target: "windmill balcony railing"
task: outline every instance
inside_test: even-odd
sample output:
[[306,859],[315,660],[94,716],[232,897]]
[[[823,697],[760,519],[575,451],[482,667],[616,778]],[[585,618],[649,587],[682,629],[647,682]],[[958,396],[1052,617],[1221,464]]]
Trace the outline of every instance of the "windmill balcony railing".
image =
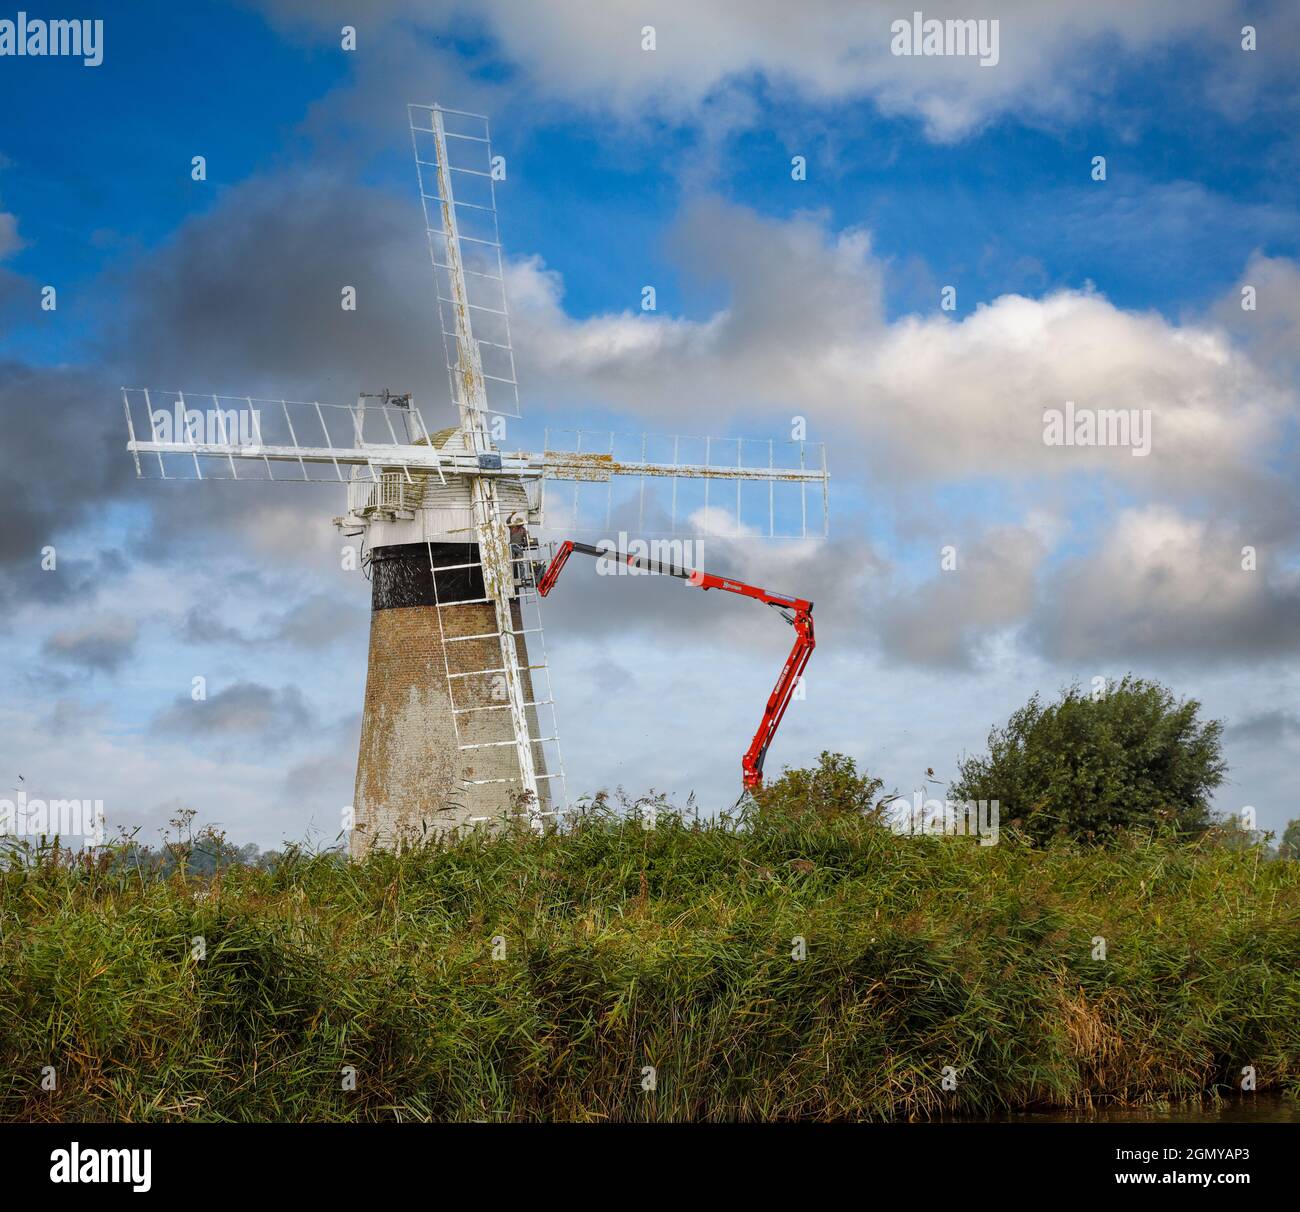
[[394,513],[412,510],[414,506],[413,486],[407,483],[405,475],[400,472],[382,472],[377,477],[352,480],[348,485],[348,511],[353,514],[365,516],[376,513]]

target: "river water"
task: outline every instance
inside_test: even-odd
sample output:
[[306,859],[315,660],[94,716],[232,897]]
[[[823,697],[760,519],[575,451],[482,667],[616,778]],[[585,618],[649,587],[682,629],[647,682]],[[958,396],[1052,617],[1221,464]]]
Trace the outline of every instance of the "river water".
[[1244,1096],[1206,1105],[1190,1104],[1154,1105],[1145,1107],[1022,1113],[1012,1113],[996,1118],[1008,1122],[1089,1122],[1134,1123],[1289,1122],[1300,1123],[1300,1102],[1272,1094]]

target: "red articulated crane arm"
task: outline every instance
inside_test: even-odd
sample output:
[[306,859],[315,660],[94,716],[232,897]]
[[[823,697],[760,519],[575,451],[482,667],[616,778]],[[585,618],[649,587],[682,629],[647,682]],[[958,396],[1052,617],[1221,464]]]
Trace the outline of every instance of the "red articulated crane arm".
[[538,585],[541,596],[548,596],[569,557],[575,551],[594,557],[616,560],[652,573],[675,576],[702,590],[717,589],[745,596],[777,609],[795,629],[796,640],[766,705],[758,730],[742,760],[744,789],[751,790],[761,787],[764,761],[769,748],[815,646],[811,601],[773,592],[753,585],[701,571],[662,563],[639,556],[566,540],[559,548]]

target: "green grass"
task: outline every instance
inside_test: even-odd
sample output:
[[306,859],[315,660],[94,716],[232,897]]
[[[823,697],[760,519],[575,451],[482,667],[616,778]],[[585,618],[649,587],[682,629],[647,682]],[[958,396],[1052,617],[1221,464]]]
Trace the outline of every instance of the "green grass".
[[[273,872],[234,866],[211,878],[145,875],[122,866],[13,858],[0,878],[0,1118],[30,1120],[620,1120],[847,1119],[981,1115],[1004,1109],[1193,1099],[1236,1092],[1243,1066],[1255,1066],[1260,1090],[1300,1090],[1300,864],[1218,844],[1133,837],[1109,849],[1030,846],[1005,829],[999,844],[896,836],[868,815],[774,815],[746,826],[697,824],[661,814],[653,830],[599,811],[566,833],[494,835],[350,865],[335,856],[289,854]],[[657,1090],[642,1090],[642,1067],[657,1068]],[[356,1091],[341,1089],[344,1066],[356,1068]],[[1094,935],[1106,938],[1107,960],[1092,959]],[[55,1068],[57,1089],[41,1089],[42,1067]],[[806,939],[806,960],[791,958],[794,936]],[[191,958],[194,938],[206,940],[206,959]],[[505,959],[493,959],[493,937],[505,938]],[[942,1088],[945,1066],[956,1072],[956,1090]]]

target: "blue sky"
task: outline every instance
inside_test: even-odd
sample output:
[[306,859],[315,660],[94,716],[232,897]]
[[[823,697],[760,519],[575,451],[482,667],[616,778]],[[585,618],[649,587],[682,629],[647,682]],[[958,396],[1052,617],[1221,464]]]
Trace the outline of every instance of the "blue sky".
[[[1095,283],[1115,304],[1176,314],[1211,299],[1234,281],[1251,250],[1294,257],[1294,149],[1278,150],[1288,113],[1245,123],[1207,103],[1188,82],[1212,55],[1206,46],[1153,51],[1141,70],[1119,77],[1104,109],[1048,129],[1026,128],[1008,114],[954,145],[924,139],[916,116],[883,116],[869,98],[827,106],[784,95],[757,75],[749,84],[765,109],[762,121],[705,150],[690,124],[655,121],[633,132],[585,113],[576,123],[559,111],[521,134],[497,119],[496,144],[514,169],[503,199],[503,222],[512,246],[541,255],[566,278],[566,307],[576,317],[626,307],[644,278],[662,274],[661,243],[683,199],[683,177],[706,173],[713,191],[775,216],[824,207],[836,228],[867,225],[884,257],[923,263],[938,280],[959,279],[958,313],[1005,292]],[[23,217],[25,248],[10,258],[8,268],[86,287],[116,258],[158,246],[187,218],[214,205],[230,185],[312,156],[319,140],[303,128],[314,101],[354,83],[356,56],[279,35],[251,5],[135,3],[105,6],[109,52],[94,70],[57,60],[9,60],[0,83],[7,112],[20,113],[40,102],[34,119],[6,129],[5,206]],[[347,150],[361,179],[397,192],[410,189],[412,168],[388,147],[371,152],[360,142]],[[666,304],[690,316],[713,300],[671,288],[660,290]],[[922,304],[904,281],[889,296],[896,314]],[[1108,186],[1100,190],[1089,177],[1092,154],[1108,154]],[[799,152],[811,160],[808,182],[791,182],[786,165]],[[200,185],[183,170],[194,153],[207,156],[209,178]],[[490,56],[481,74],[507,73],[509,64],[491,60],[491,39],[477,44]],[[601,232],[617,231],[621,239],[592,241]]]
[[[3,551],[14,605],[0,647],[33,706],[13,705],[7,739],[53,793],[80,775],[102,788],[112,819],[153,830],[177,799],[262,844],[323,829],[349,797],[365,652],[365,587],[338,570],[328,491],[136,483],[119,443],[120,385],[350,398],[360,389],[415,388],[433,419],[447,414],[403,103],[428,100],[488,113],[509,173],[498,194],[524,380],[523,443],[553,424],[780,435],[797,414],[833,452],[832,541],[783,551],[715,545],[716,561],[827,603],[808,686],[771,755],[775,767],[843,747],[905,793],[928,765],[944,774],[1031,693],[1130,670],[1160,678],[1228,722],[1235,781],[1222,806],[1252,802],[1272,828],[1289,819],[1300,736],[1297,691],[1296,354],[1300,322],[1295,10],[1284,4],[994,6],[1003,37],[998,66],[890,56],[892,5],[813,3],[796,30],[782,5],[634,4],[374,4],[358,19],[345,4],[103,4],[104,64],[0,57],[0,175],[0,401],[11,429],[9,483],[31,485]],[[667,621],[661,598],[631,601],[604,588],[554,606],[547,623],[573,794],[620,782],[721,803],[787,639],[696,606]],[[1041,415],[1070,397],[1085,406],[1150,408],[1157,428],[1152,456],[1043,448]],[[231,696],[230,733],[217,740],[168,733],[168,708],[198,671]],[[326,297],[362,274],[361,325],[345,332]],[[31,566],[45,542],[67,554],[57,587]],[[949,542],[963,554],[957,579],[943,580],[938,553]],[[1262,552],[1254,580],[1241,579],[1240,547]],[[646,704],[682,703],[656,730]],[[1259,289],[1259,310],[1240,310],[1242,285]],[[647,283],[659,296],[654,316],[637,310]],[[39,310],[45,284],[59,289],[57,312]],[[1257,24],[1259,50],[1241,50],[1245,23]],[[357,25],[357,51],[339,49],[345,23]],[[208,180],[189,179],[193,155],[206,157]],[[790,179],[793,155],[807,157],[807,180]],[[645,23],[656,25],[656,51],[639,47]],[[31,2],[31,17],[68,15]]]

